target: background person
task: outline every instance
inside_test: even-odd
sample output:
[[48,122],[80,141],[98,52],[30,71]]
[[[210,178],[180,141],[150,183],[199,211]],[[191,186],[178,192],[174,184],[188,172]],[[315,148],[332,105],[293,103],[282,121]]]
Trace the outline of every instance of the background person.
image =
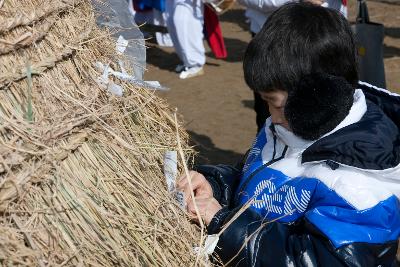
[[166,0],[166,10],[168,15],[167,22],[168,33],[169,32],[176,52],[182,63],[176,67],[175,71],[179,73],[179,78],[184,79],[197,76],[204,74],[203,67],[206,59],[205,54],[205,50],[203,42],[204,34],[203,36],[204,5],[202,0]]

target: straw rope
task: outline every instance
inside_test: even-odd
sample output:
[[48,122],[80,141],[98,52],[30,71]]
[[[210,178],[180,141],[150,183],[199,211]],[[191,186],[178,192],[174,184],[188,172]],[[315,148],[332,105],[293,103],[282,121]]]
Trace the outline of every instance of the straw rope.
[[[40,62],[36,62],[31,65],[32,75],[39,75],[48,69],[55,67],[57,63],[66,59],[71,56],[80,44],[88,39],[91,32],[89,27],[89,29],[81,34],[80,35],[78,41],[70,45],[66,45],[66,48],[63,49],[61,53],[48,57]],[[7,73],[0,75],[0,90],[11,83],[26,78],[28,74],[27,75],[26,63],[24,66],[20,66],[14,69],[17,71],[11,73]],[[52,25],[48,25],[49,29]]]
[[[65,48],[61,53],[55,56],[50,57],[47,59],[40,62],[34,63],[32,65],[32,74],[37,75],[39,75],[49,68],[52,68],[56,66],[56,63],[64,60],[72,55],[74,50],[70,48]],[[8,73],[1,75],[0,76],[0,89],[1,89],[6,86],[13,82],[18,81],[22,79],[27,77],[27,74],[26,67],[19,66],[16,72],[12,73]]]
[[33,44],[38,41],[39,41],[45,37],[47,33],[54,24],[55,20],[50,20],[52,21],[46,21],[37,26],[33,29],[25,32],[18,37],[13,40],[9,41],[9,40],[0,39],[0,55],[6,54],[21,48],[32,45]]
[[13,29],[19,26],[23,26],[30,25],[36,21],[38,21],[55,13],[59,13],[72,8],[82,2],[82,0],[61,0],[57,3],[45,2],[44,4],[29,12],[30,13],[16,11],[12,18],[0,18],[0,34],[4,33]]
[[[11,202],[15,200],[20,195],[21,195],[25,188],[29,187],[32,182],[36,183],[45,178],[41,175],[51,172],[51,169],[55,169],[54,162],[59,162],[67,158],[69,154],[83,144],[88,137],[88,132],[83,132],[73,136],[71,136],[67,142],[62,142],[62,145],[49,151],[44,151],[44,157],[38,161],[40,163],[27,170],[23,170],[3,179],[0,183],[0,212],[5,212]],[[28,158],[24,158],[24,160],[28,160]]]

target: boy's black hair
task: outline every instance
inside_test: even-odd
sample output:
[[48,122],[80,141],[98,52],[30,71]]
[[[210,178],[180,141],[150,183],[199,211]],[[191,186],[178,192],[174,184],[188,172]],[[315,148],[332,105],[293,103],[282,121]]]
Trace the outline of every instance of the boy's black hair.
[[308,3],[290,3],[281,7],[271,15],[262,29],[251,41],[246,51],[243,64],[245,80],[251,90],[265,92],[276,90],[283,90],[289,92],[300,80],[303,76],[312,73],[325,73],[344,78],[355,87],[358,81],[356,49],[352,32],[346,19],[337,11]]
[[288,92],[288,96],[284,111],[285,116],[293,133],[307,140],[315,140],[334,129],[347,115],[353,103],[353,98],[354,88],[342,77],[338,77],[330,75],[317,73],[304,76],[298,84]]

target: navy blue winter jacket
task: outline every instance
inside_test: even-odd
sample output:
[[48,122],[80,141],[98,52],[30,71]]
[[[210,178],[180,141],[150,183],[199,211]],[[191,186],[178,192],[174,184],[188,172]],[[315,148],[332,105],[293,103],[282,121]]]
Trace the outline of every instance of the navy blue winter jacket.
[[215,166],[201,166],[197,170],[204,174],[213,188],[214,196],[223,207],[215,216],[208,227],[209,234],[219,233],[223,227],[245,203],[251,203],[250,207],[235,220],[226,230],[221,233],[216,252],[224,264],[231,266],[394,266],[398,240],[400,233],[400,174],[400,96],[362,82],[355,92],[353,105],[348,115],[334,130],[315,141],[306,141],[279,126],[273,126],[269,119],[258,135],[246,158],[244,165],[239,168],[219,165]]

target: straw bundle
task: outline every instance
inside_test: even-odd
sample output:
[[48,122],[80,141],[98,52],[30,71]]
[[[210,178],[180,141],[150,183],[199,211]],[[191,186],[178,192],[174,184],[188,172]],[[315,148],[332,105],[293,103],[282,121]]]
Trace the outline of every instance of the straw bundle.
[[162,171],[163,155],[166,150],[177,149],[177,139],[179,135],[187,156],[192,153],[186,144],[187,134],[177,126],[167,106],[150,91],[119,81],[114,81],[124,87],[124,97],[116,97],[97,85],[95,79],[102,74],[92,67],[94,62],[98,61],[112,65],[117,59],[114,54],[115,44],[106,31],[97,28],[89,0],[0,0],[0,237],[0,265],[59,266],[80,266],[85,265],[120,266],[190,266],[196,262],[201,265],[206,264],[204,260],[197,258],[193,251],[193,245],[199,245],[200,235],[199,229],[190,224],[174,201],[167,193]]

